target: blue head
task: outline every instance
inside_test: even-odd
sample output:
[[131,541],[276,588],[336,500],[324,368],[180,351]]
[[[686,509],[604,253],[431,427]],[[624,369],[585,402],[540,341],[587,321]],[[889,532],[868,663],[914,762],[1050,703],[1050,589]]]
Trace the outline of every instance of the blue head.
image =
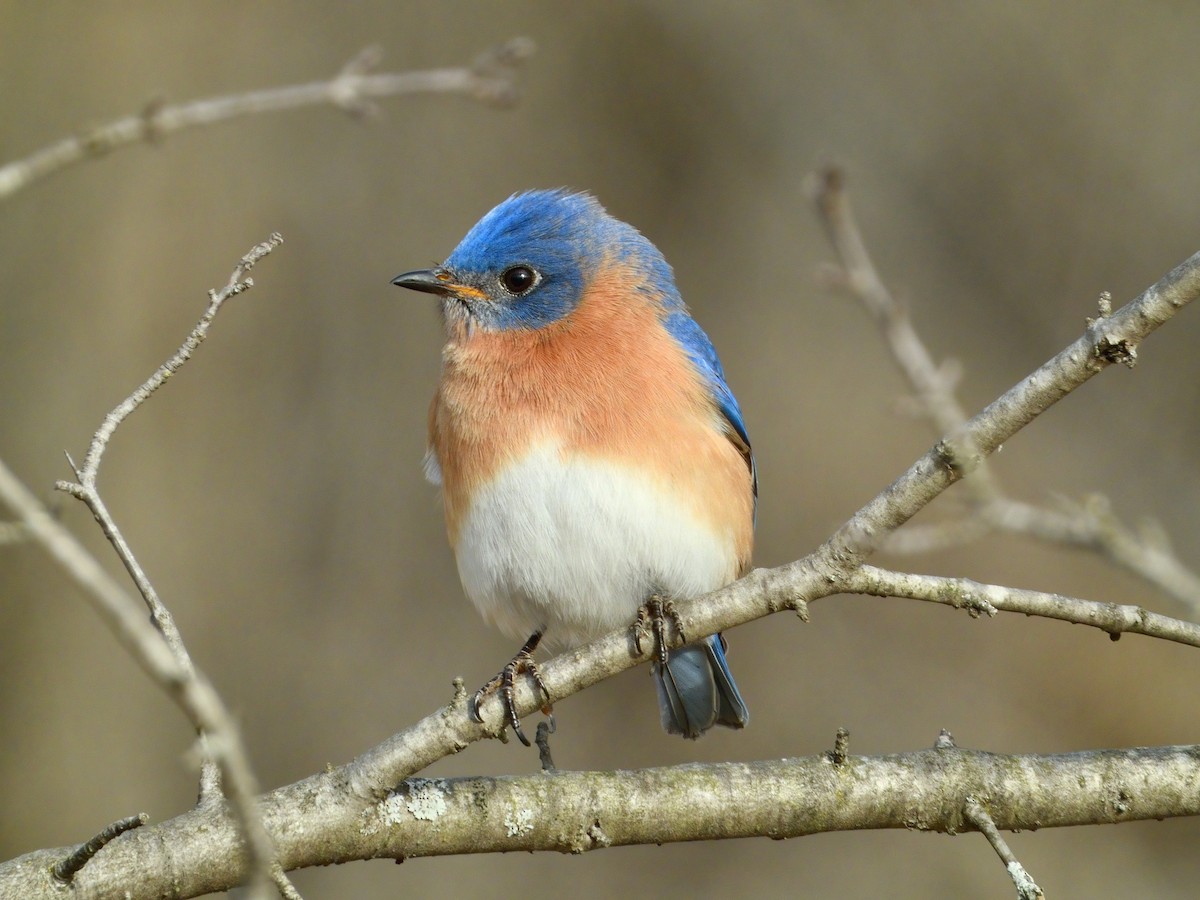
[[750,444],[736,398],[726,382],[721,364],[710,339],[690,315],[675,286],[671,268],[654,245],[631,226],[610,216],[591,195],[561,190],[533,190],[513,195],[486,214],[470,231],[440,267],[408,272],[394,278],[392,284],[441,296],[443,314],[451,332],[535,330],[561,320],[578,306],[589,285],[605,267],[618,267],[630,278],[629,290],[658,306],[664,327],[681,346],[704,381],[714,403],[727,424],[727,430],[750,466],[757,497],[757,484]]
[[630,288],[653,294],[668,307],[682,307],[668,264],[656,248],[634,228],[610,216],[592,196],[559,189],[531,191],[514,195],[483,216],[440,267],[406,273],[394,279],[393,284],[440,295],[447,322],[485,330],[538,329],[569,315],[603,265],[620,264],[629,268],[637,283]]

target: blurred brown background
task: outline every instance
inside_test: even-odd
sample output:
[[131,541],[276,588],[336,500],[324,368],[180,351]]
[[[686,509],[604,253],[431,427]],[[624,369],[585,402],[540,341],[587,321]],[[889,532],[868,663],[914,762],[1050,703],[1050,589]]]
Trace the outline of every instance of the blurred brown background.
[[[441,260],[482,213],[514,190],[536,186],[585,187],[655,241],[675,267],[682,292],[720,350],[755,440],[762,484],[757,564],[774,565],[802,556],[933,442],[924,425],[895,414],[904,386],[863,311],[818,289],[813,271],[830,253],[800,188],[804,175],[824,159],[844,161],[868,243],[936,355],[963,361],[962,400],[976,410],[1076,336],[1104,288],[1123,303],[1200,246],[1195,200],[1200,194],[1200,8],[1187,3],[990,4],[456,3],[392,1],[351,3],[0,4],[0,158],[11,159],[162,97],[175,101],[326,78],[369,42],[383,44],[387,70],[453,65],[514,34],[537,40],[521,106],[508,112],[445,96],[383,100],[383,118],[364,124],[324,107],[189,131],[68,170],[13,197],[0,212],[0,453],[116,571],[118,566],[82,506],[50,491],[108,411],[176,347],[242,252],[277,228],[287,243],[254,273],[259,286],[228,305],[195,360],[117,433],[100,474],[103,495],[177,619],[193,654],[240,716],[261,780],[273,787],[347,759],[448,700],[453,675],[478,685],[516,649],[482,624],[461,594],[433,489],[421,479],[425,408],[437,376],[440,331],[432,302],[389,286],[395,273]],[[905,601],[839,597],[814,604],[810,625],[784,615],[730,633],[731,662],[754,714],[750,729],[688,743],[663,735],[644,667],[559,704],[555,757],[563,768],[610,768],[821,753],[844,724],[857,754],[926,748],[947,727],[963,746],[1021,753],[1196,742],[1200,652],[1012,615],[988,621]],[[185,810],[194,796],[189,727],[37,550],[7,546],[0,560],[0,857],[84,840],[110,820],[145,809],[157,821]],[[895,832],[609,850],[578,858],[522,855],[362,863],[296,875],[309,897],[512,895],[1011,897],[1012,887],[984,839]],[[1190,309],[1144,346],[1138,369],[1108,371],[1009,443],[996,466],[1014,495],[1038,501],[1102,490],[1127,518],[1159,517],[1184,560],[1198,562],[1200,316]],[[1177,821],[1015,835],[1013,848],[1051,897],[1196,896],[1200,821]],[[884,563],[1183,612],[1141,584],[1088,556],[996,538],[957,553]],[[533,772],[536,753],[487,742],[435,767],[434,774]],[[923,521],[954,507],[949,495]]]

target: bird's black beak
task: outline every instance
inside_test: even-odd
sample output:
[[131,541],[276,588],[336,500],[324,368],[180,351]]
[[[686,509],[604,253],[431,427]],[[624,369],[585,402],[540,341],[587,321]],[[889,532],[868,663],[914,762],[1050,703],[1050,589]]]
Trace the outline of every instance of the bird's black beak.
[[454,282],[446,271],[439,268],[409,271],[394,278],[391,283],[394,285],[418,291],[445,296],[453,295]]

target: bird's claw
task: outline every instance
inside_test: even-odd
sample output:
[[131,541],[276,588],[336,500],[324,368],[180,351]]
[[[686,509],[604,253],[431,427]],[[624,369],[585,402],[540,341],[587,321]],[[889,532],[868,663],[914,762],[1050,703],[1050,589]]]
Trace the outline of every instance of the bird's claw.
[[478,707],[489,693],[498,692],[503,705],[507,722],[523,745],[529,747],[531,743],[522,730],[515,703],[515,678],[523,672],[530,675],[536,688],[546,700],[541,710],[547,715],[551,714],[550,694],[542,678],[533,655],[542,634],[536,632],[506,666],[476,692],[468,705],[468,713],[475,722],[483,723]]
[[655,594],[650,597],[638,610],[637,617],[632,627],[634,645],[638,653],[642,654],[642,639],[652,634],[659,664],[665,666],[668,658],[666,627],[666,622],[670,621],[679,637],[680,641],[686,643],[686,638],[680,617],[671,599]]

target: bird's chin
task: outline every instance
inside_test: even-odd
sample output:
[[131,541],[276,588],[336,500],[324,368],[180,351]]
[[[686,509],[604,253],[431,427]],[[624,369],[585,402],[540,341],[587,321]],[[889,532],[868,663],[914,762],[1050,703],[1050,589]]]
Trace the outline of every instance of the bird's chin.
[[466,301],[456,297],[444,297],[440,303],[443,319],[448,337],[455,340],[465,340],[471,337],[479,328],[479,322]]

